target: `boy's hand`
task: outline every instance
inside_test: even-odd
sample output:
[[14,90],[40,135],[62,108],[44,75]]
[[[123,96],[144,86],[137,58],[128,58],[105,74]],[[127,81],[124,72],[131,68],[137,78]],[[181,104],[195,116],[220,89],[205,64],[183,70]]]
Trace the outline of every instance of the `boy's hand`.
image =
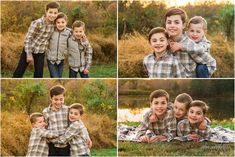
[[149,137],[144,135],[145,136],[142,136],[139,138],[140,142],[144,142],[149,143],[150,140]]
[[152,143],[159,141],[166,141],[167,139],[165,136],[161,135],[156,135],[158,136],[154,136],[150,138],[149,142]]
[[207,123],[205,119],[203,120],[202,121],[199,126],[199,130],[206,130],[207,126]]
[[88,69],[84,69],[83,73],[84,71],[84,74],[88,74],[89,72],[89,70]]
[[199,134],[193,133],[188,136],[194,141],[198,142],[200,138],[200,136],[198,135]]
[[92,142],[91,139],[89,139],[86,141],[89,148],[93,147],[92,146]]
[[32,66],[34,62],[33,57],[32,55],[27,55],[27,63],[32,64]]
[[152,114],[149,118],[149,122],[152,123],[159,121],[158,120],[157,116],[154,114]]
[[88,40],[86,35],[84,33],[82,37],[81,36],[81,41],[84,42],[86,42]]
[[171,52],[175,53],[176,52],[183,49],[183,45],[181,43],[175,42],[170,42],[170,46]]

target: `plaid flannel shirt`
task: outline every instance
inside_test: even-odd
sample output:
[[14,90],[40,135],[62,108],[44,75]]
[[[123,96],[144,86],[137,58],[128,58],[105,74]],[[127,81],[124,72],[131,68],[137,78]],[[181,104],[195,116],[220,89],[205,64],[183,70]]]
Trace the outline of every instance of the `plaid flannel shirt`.
[[66,131],[62,136],[60,136],[56,142],[61,143],[65,143],[69,142],[70,144],[71,157],[72,156],[77,156],[87,154],[91,155],[90,154],[90,150],[88,147],[87,143],[86,143],[89,138],[90,140],[89,134],[86,127],[85,126],[81,120],[77,120],[79,121],[72,122],[69,127]]
[[211,133],[209,125],[205,130],[200,130],[199,131],[198,126],[192,127],[189,122],[188,119],[185,119],[183,120],[178,123],[177,129],[177,133],[179,137],[183,137],[181,138],[185,141],[191,140],[189,136],[189,134],[194,133],[198,134],[199,136],[200,134],[200,139],[198,140],[209,140]]
[[210,76],[213,74],[216,69],[216,60],[211,56],[210,51],[211,46],[211,42],[207,40],[205,36],[204,36],[201,41],[195,44],[198,44],[201,48],[202,46],[202,51],[196,52],[194,54],[194,50],[189,47],[187,51],[191,52],[190,54],[195,62],[199,64],[205,64],[207,66]]
[[48,47],[49,41],[50,38],[54,30],[54,26],[53,23],[47,24],[44,16],[43,17],[32,22],[28,30],[27,34],[25,38],[24,45],[25,52],[27,53],[27,56],[32,55],[32,53],[36,54],[41,53],[45,53]]
[[[58,131],[59,135],[60,135],[64,134],[68,126],[68,107],[64,105],[57,111],[53,111],[51,105],[50,106],[44,109],[43,112],[44,117],[48,124],[48,128],[47,129],[55,131]],[[67,144],[58,144],[54,146],[57,147],[62,147],[60,148],[66,147]]]
[[158,59],[160,60],[157,60],[155,54],[153,53],[148,55],[144,57],[143,63],[148,73],[148,76],[151,78],[182,78],[186,77],[186,75],[182,66],[178,61],[176,57],[172,55],[172,53],[168,51],[166,51],[163,55],[163,56]]
[[49,148],[46,141],[47,139],[45,138],[53,138],[58,137],[58,133],[59,132],[55,131],[48,130],[44,128],[33,128],[31,132],[30,140],[29,141],[28,150],[26,156],[48,156]]
[[92,48],[88,40],[83,42],[79,41],[72,35],[68,40],[68,60],[70,68],[77,72],[80,70],[81,73],[84,69],[88,69],[89,71],[92,61]]
[[173,116],[172,110],[167,110],[162,119],[157,121],[158,122],[150,123],[149,120],[149,116],[150,116],[152,111],[150,109],[150,111],[146,113],[143,117],[143,121],[141,125],[139,126],[137,134],[137,138],[138,140],[141,136],[145,135],[149,136],[162,135],[167,137],[167,141],[169,141],[173,139],[176,135],[176,121],[174,117]]

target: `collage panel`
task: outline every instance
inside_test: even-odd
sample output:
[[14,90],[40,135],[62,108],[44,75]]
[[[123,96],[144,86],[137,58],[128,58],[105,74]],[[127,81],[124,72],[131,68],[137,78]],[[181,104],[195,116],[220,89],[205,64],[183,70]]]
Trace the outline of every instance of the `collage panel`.
[[116,79],[68,80],[56,80],[48,79],[38,80],[26,79],[22,80],[4,79],[1,82],[1,156],[46,156],[50,155],[57,156],[61,155],[70,156],[78,156],[83,155],[88,156],[117,156],[116,127],[116,119],[117,115],[116,110],[117,106],[116,97]]
[[50,1],[2,1],[1,5],[1,74],[2,78],[51,78],[88,78],[117,78],[117,24],[117,1]]
[[118,138],[118,155],[121,156],[219,156],[234,156],[234,143],[235,139],[234,122],[234,79],[214,79],[210,80],[188,79],[175,79],[167,80],[157,79],[153,80],[141,79],[123,79],[118,81],[118,93],[119,97],[118,102],[118,128],[117,132]]
[[150,1],[146,0],[134,1],[125,0],[118,2],[118,55],[119,59],[118,68],[119,78],[144,78],[148,77],[153,78],[234,78],[234,47],[234,2],[230,0],[222,1],[216,0],[212,1],[202,0],[198,1],[186,0],[162,0]]

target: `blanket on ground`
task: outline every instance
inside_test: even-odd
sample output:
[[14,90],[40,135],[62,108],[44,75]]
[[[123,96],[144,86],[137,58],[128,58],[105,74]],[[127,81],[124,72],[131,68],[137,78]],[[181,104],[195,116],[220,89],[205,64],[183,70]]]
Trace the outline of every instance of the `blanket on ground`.
[[[229,129],[227,128],[218,127],[214,128],[211,128],[211,135],[209,141],[217,143],[226,143],[235,142],[235,131]],[[118,140],[123,141],[128,141],[139,142],[137,138],[136,140],[137,130],[138,129],[137,127],[129,126],[121,124],[119,125],[118,126],[118,133],[117,131],[118,136]],[[179,137],[176,137],[173,139],[183,141],[185,140]]]

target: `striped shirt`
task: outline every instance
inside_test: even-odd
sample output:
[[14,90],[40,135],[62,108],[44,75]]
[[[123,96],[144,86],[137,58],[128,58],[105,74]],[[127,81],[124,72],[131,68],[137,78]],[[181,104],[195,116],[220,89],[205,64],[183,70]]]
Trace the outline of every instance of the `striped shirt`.
[[58,137],[58,133],[55,131],[48,130],[44,128],[33,128],[31,132],[31,135],[29,141],[28,150],[26,156],[48,156],[49,150],[49,148],[46,141],[47,139],[45,138],[53,138]]
[[148,76],[151,78],[182,78],[186,77],[185,74],[184,69],[175,56],[173,56],[171,52],[167,51],[158,59],[156,59],[155,53],[152,53],[144,57],[143,63],[148,73]]
[[45,53],[48,47],[49,41],[49,40],[54,30],[54,26],[52,22],[48,24],[47,25],[45,16],[43,16],[43,17],[32,22],[29,28],[25,38],[24,45],[25,53],[26,51],[27,55],[32,55],[32,53],[36,54],[41,53]]
[[85,126],[81,120],[77,120],[79,121],[72,122],[68,128],[67,129],[64,135],[63,135],[59,137],[57,142],[60,143],[65,143],[69,142],[70,144],[71,157],[72,156],[77,156],[81,155],[90,154],[90,150],[87,144],[87,140],[90,139],[89,134],[86,127]]
[[191,126],[188,119],[185,119],[181,121],[178,124],[177,128],[177,132],[178,136],[182,138],[183,141],[187,141],[191,140],[189,136],[190,134],[195,133],[199,135],[200,137],[199,141],[200,140],[209,140],[211,133],[209,125],[205,130],[200,130],[199,131],[198,126]]
[[[44,117],[48,124],[48,128],[47,129],[55,131],[58,131],[59,135],[60,135],[64,134],[68,126],[68,107],[64,105],[57,111],[53,111],[51,105],[50,106],[44,109],[43,112]],[[60,145],[55,145],[55,147],[66,147],[66,144],[58,144]]]
[[[142,136],[151,134],[151,136],[162,135],[167,137],[167,141],[169,141],[173,139],[176,135],[175,136],[176,130],[176,121],[174,118],[171,110],[167,110],[162,119],[158,119],[158,121],[153,123],[150,123],[148,119],[147,121],[146,117],[149,117],[149,115],[144,115],[143,117],[143,121],[141,125],[139,127],[137,133],[137,139],[138,139]],[[148,114],[149,114],[149,112],[145,113]]]

